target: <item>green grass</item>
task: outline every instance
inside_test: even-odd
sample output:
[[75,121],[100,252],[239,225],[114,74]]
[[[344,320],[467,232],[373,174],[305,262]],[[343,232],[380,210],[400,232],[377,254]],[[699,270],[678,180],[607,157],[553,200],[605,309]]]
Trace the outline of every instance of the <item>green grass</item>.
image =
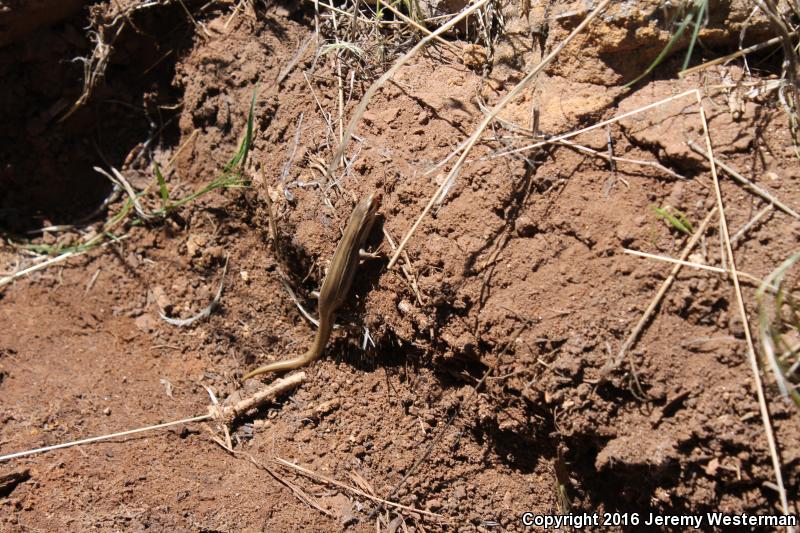
[[256,96],[256,91],[254,90],[249,109],[245,133],[237,151],[231,159],[226,163],[220,176],[197,191],[181,199],[171,200],[167,185],[158,165],[154,162],[154,172],[159,188],[162,204],[162,208],[154,212],[155,216],[164,217],[170,211],[183,206],[217,189],[245,187],[250,184],[244,175],[244,170],[252,143],[254,118],[254,108]]
[[706,13],[708,9],[708,0],[690,0],[684,3],[678,15],[683,17],[668,42],[655,59],[641,75],[624,85],[625,88],[631,87],[648,75],[664,60],[675,45],[681,38],[690,26],[693,30],[681,70],[686,70],[697,40],[700,28],[703,26]]
[[[800,261],[800,252],[796,252],[764,279],[756,294],[759,309],[758,324],[759,337],[766,363],[771,370],[782,395],[791,398],[800,409],[800,394],[798,390],[800,363],[800,310],[790,290],[785,287],[785,279],[790,270]],[[768,295],[770,285],[779,287],[775,294]],[[793,345],[791,339],[797,344]]]
[[424,27],[426,26],[424,18],[422,14],[422,10],[419,4],[418,0],[396,0],[388,2],[382,0],[378,0],[376,3],[375,17],[377,21],[382,21],[384,17],[384,11],[382,7],[383,4],[391,5],[391,7],[397,9],[401,6],[405,9],[407,15],[410,19]]
[[677,209],[668,206],[661,208],[652,205],[651,208],[659,218],[663,219],[680,232],[690,235],[694,232],[693,226],[683,212]]
[[[167,183],[158,165],[154,163],[154,173],[160,196],[161,207],[151,213],[150,224],[165,220],[171,211],[186,205],[217,189],[238,188],[248,186],[249,182],[245,174],[245,169],[252,143],[254,126],[254,109],[257,91],[254,90],[250,104],[245,132],[242,140],[236,152],[224,166],[220,176],[191,194],[179,199],[171,199]],[[146,222],[138,216],[130,217],[135,212],[131,198],[126,198],[118,212],[109,218],[103,226],[102,231],[83,242],[60,246],[40,244],[25,244],[20,247],[40,254],[57,255],[69,252],[85,252],[107,241],[115,241],[119,239],[113,232],[126,221],[131,226],[141,225]],[[137,193],[137,198],[143,197],[146,192]]]

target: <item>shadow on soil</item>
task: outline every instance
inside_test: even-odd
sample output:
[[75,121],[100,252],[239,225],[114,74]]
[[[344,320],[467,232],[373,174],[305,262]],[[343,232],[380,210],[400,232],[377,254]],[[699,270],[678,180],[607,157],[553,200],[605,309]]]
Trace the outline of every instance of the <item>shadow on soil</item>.
[[[135,11],[112,46],[106,71],[86,105],[62,121],[83,90],[84,68],[83,58],[91,56],[94,44],[83,32],[87,17],[82,13],[53,27],[37,31],[19,41],[0,50],[0,76],[4,81],[0,88],[0,137],[0,231],[23,238],[48,225],[84,224],[106,216],[99,208],[111,190],[111,184],[91,168],[96,166],[121,168],[127,160],[129,167],[138,153],[142,153],[141,141],[149,138],[149,150],[160,144],[174,144],[178,134],[174,108],[180,101],[181,93],[172,86],[175,63],[190,45],[194,30],[182,14],[178,4]],[[63,61],[63,57],[74,57],[74,61]]]

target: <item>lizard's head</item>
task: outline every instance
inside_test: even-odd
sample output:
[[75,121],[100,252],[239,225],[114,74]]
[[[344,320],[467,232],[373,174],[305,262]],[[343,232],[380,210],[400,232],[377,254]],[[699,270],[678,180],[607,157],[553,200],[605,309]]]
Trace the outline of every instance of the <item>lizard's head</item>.
[[365,216],[371,218],[375,215],[380,207],[382,199],[382,195],[379,191],[375,191],[371,193],[364,199],[363,204],[365,207]]

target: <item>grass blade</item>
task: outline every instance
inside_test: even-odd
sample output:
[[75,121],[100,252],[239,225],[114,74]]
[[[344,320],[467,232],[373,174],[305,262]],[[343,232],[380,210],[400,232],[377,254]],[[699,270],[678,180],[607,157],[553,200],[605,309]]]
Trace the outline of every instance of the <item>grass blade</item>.
[[165,211],[169,208],[169,194],[167,186],[164,178],[157,163],[154,162],[154,170],[158,183],[161,197],[162,201],[162,206]]

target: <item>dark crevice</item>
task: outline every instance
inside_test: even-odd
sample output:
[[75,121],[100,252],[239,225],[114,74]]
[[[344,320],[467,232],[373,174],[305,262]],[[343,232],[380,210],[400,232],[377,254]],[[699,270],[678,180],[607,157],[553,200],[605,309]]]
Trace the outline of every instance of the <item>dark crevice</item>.
[[83,64],[79,61],[63,61],[64,57],[90,57],[94,45],[84,33],[87,17],[81,13],[54,27],[32,33],[23,40],[0,50],[0,76],[5,81],[0,88],[0,157],[4,164],[0,172],[0,231],[22,238],[30,237],[29,232],[50,225],[87,223],[87,216],[102,217],[104,213],[94,213],[112,189],[108,180],[94,171],[93,166],[124,168],[144,146],[175,145],[179,136],[174,106],[181,101],[181,94],[173,85],[176,63],[191,44],[193,29],[176,3],[135,11],[131,16],[135,31],[128,23],[113,44],[105,72],[85,105],[66,118],[67,112],[83,91]]

